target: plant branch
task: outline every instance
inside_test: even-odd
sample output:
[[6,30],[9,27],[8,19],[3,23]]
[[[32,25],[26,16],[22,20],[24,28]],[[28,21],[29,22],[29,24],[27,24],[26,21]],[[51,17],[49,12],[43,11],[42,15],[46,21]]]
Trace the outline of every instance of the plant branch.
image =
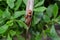
[[26,10],[26,22],[25,20],[27,27],[28,25],[28,29],[26,31],[26,40],[30,40],[30,36],[28,31],[30,27],[32,19],[33,12],[34,0],[29,0],[27,1]]

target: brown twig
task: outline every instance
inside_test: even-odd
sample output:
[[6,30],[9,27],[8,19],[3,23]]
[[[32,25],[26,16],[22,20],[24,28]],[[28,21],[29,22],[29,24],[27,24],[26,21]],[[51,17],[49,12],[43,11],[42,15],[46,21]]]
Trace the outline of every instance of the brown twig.
[[34,4],[34,0],[29,0],[27,1],[26,10],[26,19],[25,17],[26,21],[25,20],[27,27],[28,25],[28,29],[26,31],[26,40],[30,40],[30,35],[28,31],[30,27],[32,19],[33,9]]

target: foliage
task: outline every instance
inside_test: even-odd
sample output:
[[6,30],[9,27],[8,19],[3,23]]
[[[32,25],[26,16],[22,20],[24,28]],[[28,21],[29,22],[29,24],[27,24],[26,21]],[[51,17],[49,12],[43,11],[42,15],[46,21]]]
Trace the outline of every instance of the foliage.
[[[26,9],[25,11],[26,7],[26,4],[27,0],[0,0],[0,39],[13,40],[13,37],[17,36],[15,37],[19,40],[25,40],[25,37],[22,37],[22,34],[26,34],[24,33],[26,29],[28,29],[27,25],[25,23],[25,15],[26,11],[25,13]],[[58,36],[56,31],[55,28],[55,24],[60,24],[60,15],[59,17],[58,12],[59,8],[60,10],[58,2],[60,2],[60,0],[56,1],[58,0],[53,0],[54,2],[54,4],[49,3],[51,4],[47,6],[49,7],[47,7],[43,6],[47,4],[44,4],[46,0],[35,0],[34,5],[34,11],[33,9],[34,13],[34,16],[33,14],[31,26],[29,30],[29,31],[32,35],[31,40],[42,40],[42,37],[45,38],[49,37],[53,40],[60,40],[59,36]]]

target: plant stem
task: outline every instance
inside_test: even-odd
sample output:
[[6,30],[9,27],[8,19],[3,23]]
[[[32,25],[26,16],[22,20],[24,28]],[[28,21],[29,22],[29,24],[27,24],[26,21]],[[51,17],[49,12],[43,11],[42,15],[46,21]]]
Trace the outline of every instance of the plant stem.
[[[31,23],[32,19],[33,9],[34,4],[34,0],[29,0],[27,1],[26,10],[26,19],[25,17],[26,21],[25,21],[28,27],[30,28]],[[26,40],[30,40],[31,35],[30,35],[28,30],[30,29],[27,29],[26,32]]]

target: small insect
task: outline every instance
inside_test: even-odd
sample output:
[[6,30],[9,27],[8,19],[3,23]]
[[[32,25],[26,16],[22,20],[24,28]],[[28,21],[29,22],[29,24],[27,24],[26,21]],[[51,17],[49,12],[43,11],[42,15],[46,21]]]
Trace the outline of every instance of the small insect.
[[26,16],[26,24],[29,26],[31,22],[32,18],[32,11],[28,10],[28,12]]

